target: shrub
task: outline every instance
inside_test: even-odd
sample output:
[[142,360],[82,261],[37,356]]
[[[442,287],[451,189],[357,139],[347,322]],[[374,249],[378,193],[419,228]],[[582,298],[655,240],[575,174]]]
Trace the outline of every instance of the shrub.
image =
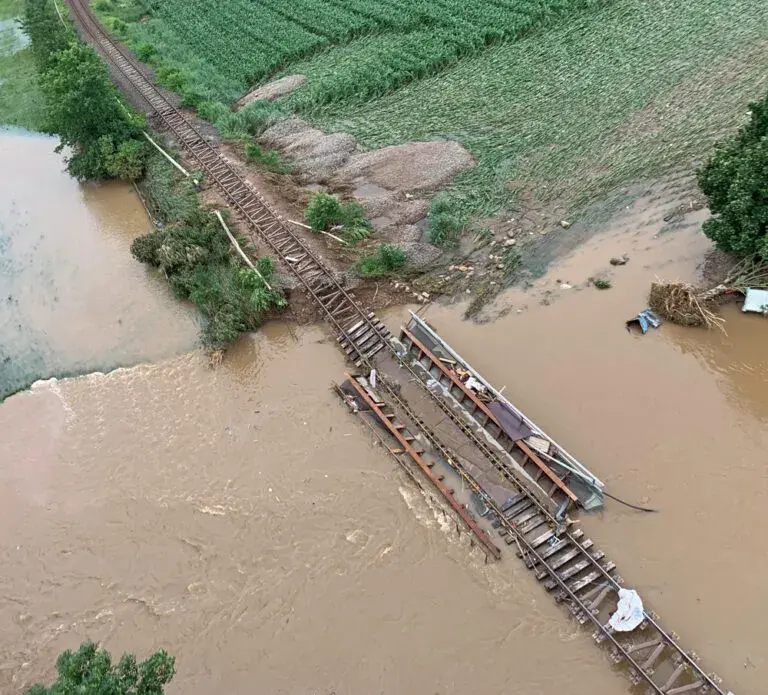
[[136,47],[135,52],[139,60],[143,62],[149,62],[157,54],[153,45],[147,42],[142,42]]
[[322,192],[314,195],[310,201],[305,211],[305,218],[315,232],[326,231],[336,225],[341,225],[339,232],[349,243],[354,244],[370,235],[371,231],[369,223],[365,218],[365,213],[362,205],[355,200],[342,204],[336,196]]
[[746,255],[758,254],[768,259],[768,94],[763,100],[750,105],[751,119],[734,137],[718,146],[715,152],[699,174],[699,185],[706,196],[713,217],[704,224],[704,232],[721,250]]
[[341,220],[343,213],[342,204],[336,196],[322,192],[314,194],[305,210],[305,219],[310,225],[313,231],[324,231]]
[[[148,181],[142,186],[151,193],[147,201],[161,220],[170,223],[168,227],[137,238],[132,242],[131,251],[136,259],[158,268],[164,272],[175,295],[193,302],[207,319],[202,337],[205,345],[212,348],[221,348],[244,332],[257,329],[268,311],[285,307],[285,300],[279,292],[269,290],[257,273],[243,265],[239,257],[233,254],[229,240],[214,215],[200,208],[187,180],[179,184],[174,181],[174,173],[168,164],[158,156],[148,165]],[[260,259],[257,268],[268,283],[274,274],[274,263],[269,259]]]
[[462,217],[456,210],[456,204],[446,196],[438,196],[432,201],[428,217],[429,224],[428,233],[429,242],[437,246],[446,247],[454,246],[457,242],[465,223]]
[[593,280],[593,284],[597,289],[602,290],[606,290],[611,288],[612,284],[610,280],[602,278],[598,278]]
[[371,278],[389,275],[405,266],[407,262],[407,258],[404,251],[398,246],[393,244],[382,244],[376,253],[362,258],[358,261],[357,268],[360,275]]
[[106,692],[112,695],[162,695],[165,687],[175,675],[175,659],[164,650],[159,650],[140,664],[132,654],[125,653],[115,666],[109,653],[92,642],[86,642],[74,653],[70,650],[65,651],[58,657],[56,665],[57,678],[54,684],[49,687],[36,685],[29,689],[26,695],[99,695]]

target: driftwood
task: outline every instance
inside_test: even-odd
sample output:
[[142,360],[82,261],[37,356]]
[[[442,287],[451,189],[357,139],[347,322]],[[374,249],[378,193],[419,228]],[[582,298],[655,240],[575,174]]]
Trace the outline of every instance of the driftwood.
[[733,293],[745,294],[748,288],[768,289],[768,264],[761,260],[750,258],[739,263],[730,270],[727,277],[718,285],[708,288],[696,287],[687,283],[658,281],[651,284],[649,299],[649,307],[660,316],[673,323],[690,326],[705,326],[709,328],[717,328],[725,332],[725,320],[715,312],[718,298]]

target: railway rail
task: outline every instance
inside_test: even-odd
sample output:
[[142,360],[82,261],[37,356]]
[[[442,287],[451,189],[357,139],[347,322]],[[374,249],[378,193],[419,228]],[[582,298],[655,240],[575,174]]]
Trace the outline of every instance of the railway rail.
[[112,40],[95,18],[84,0],[69,0],[69,4],[80,26],[110,64],[125,77],[178,141],[217,187],[233,209],[247,224],[277,255],[324,312],[346,353],[358,366],[386,346],[389,335],[382,323],[371,313],[366,311],[306,243],[285,224],[281,217],[245,179],[241,177],[205,138],[165,97],[143,73],[131,55],[118,43]]
[[[614,661],[627,663],[631,680],[655,695],[681,695],[694,692],[733,695],[721,688],[718,677],[703,672],[695,656],[680,648],[674,636],[663,629],[655,617],[646,613],[641,627],[631,633],[615,633],[603,620],[623,582],[613,567],[580,531],[573,531],[553,514],[552,500],[534,491],[456,411],[431,393],[434,402],[485,456],[499,473],[518,491],[506,504],[499,506],[445,447],[434,432],[400,395],[397,387],[382,377],[377,386],[397,412],[433,445],[434,449],[487,504],[498,532],[516,551],[558,602],[565,602],[579,622],[594,624],[596,641],[611,644]],[[376,316],[365,309],[300,237],[284,224],[279,214],[227,163],[193,125],[173,106],[143,73],[133,57],[109,36],[93,16],[86,0],[67,0],[82,30],[113,68],[130,83],[210,178],[237,214],[272,249],[322,309],[344,351],[357,366],[370,370],[374,366],[372,357],[386,347],[420,384],[419,375],[392,343],[390,333]]]

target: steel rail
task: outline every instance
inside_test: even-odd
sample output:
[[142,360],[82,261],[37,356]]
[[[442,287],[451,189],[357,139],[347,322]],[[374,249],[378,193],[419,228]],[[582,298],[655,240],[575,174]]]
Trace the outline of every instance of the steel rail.
[[[143,74],[132,57],[117,43],[113,41],[81,0],[67,0],[83,29],[103,52],[112,66],[121,72],[142,98],[176,136],[192,156],[211,177],[224,196],[244,218],[255,232],[274,250],[323,310],[339,337],[347,340],[351,352],[357,356],[359,363],[371,367],[370,359],[380,347],[373,350],[368,337],[374,334],[381,347],[388,346],[399,360],[400,356],[389,342],[389,334],[375,317],[363,309],[301,238],[293,233],[257,191],[248,184]],[[665,695],[678,689],[663,690],[637,663],[631,654],[591,612],[541,556],[506,518],[487,493],[451,454],[413,409],[382,379],[381,384],[388,394],[446,458],[457,471],[492,507],[505,527],[574,602],[636,670],[637,674],[659,695]],[[433,399],[448,416],[550,521],[556,523],[545,504],[541,502],[459,418],[441,399],[429,392]],[[652,617],[646,614],[645,619],[659,634],[663,640],[701,679],[719,695],[727,695],[697,664]],[[621,586],[568,531],[563,534],[605,578],[616,591]],[[364,347],[354,341],[349,326],[342,323],[353,316],[367,327]],[[290,253],[300,253],[309,259],[309,263],[293,264]],[[404,360],[403,365],[422,383],[417,372]],[[330,300],[340,298],[338,304],[329,306]],[[332,290],[324,296],[323,290]]]
[[[339,337],[346,340],[360,359],[367,359],[387,344],[388,334],[380,328],[376,319],[370,316],[338,281],[331,270],[322,262],[303,240],[282,223],[281,218],[271,207],[219,154],[179,111],[162,94],[145,76],[125,49],[111,39],[81,0],[67,0],[80,24],[97,46],[105,53],[109,63],[121,72],[142,98],[176,136],[180,142],[213,180],[226,199],[278,256],[322,309],[332,324]],[[350,335],[351,319],[359,317],[369,329],[358,334],[357,339]],[[372,345],[369,339],[374,333],[376,338]]]

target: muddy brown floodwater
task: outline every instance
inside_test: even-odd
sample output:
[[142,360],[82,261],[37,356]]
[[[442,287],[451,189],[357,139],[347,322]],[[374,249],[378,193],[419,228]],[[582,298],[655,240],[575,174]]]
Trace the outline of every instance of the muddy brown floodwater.
[[0,398],[41,378],[101,370],[172,356],[193,348],[197,343],[197,314],[173,299],[165,281],[131,257],[129,250],[132,239],[152,228],[148,217],[130,187],[116,183],[80,185],[63,171],[62,156],[54,152],[57,142],[54,138],[0,128]]
[[[283,693],[294,695],[513,693],[596,695],[628,692],[628,684],[584,630],[569,620],[514,557],[490,564],[462,538],[340,405],[329,384],[341,379],[346,363],[324,329],[272,324],[238,342],[219,369],[211,370],[200,352],[100,374],[40,383],[0,404],[0,503],[5,515],[0,531],[0,692],[20,693],[32,682],[51,679],[56,655],[90,637],[116,653],[131,651],[142,657],[161,646],[177,656],[177,674],[168,693]],[[461,307],[431,307],[426,315],[469,360],[622,496],[660,508],[659,515],[643,515],[609,502],[603,517],[586,517],[582,524],[664,619],[738,695],[763,692],[768,632],[762,617],[768,541],[760,531],[768,492],[761,456],[767,444],[768,393],[763,320],[727,310],[729,337],[666,325],[644,337],[626,334],[622,322],[641,307],[652,276],[691,277],[708,246],[694,226],[657,236],[664,198],[643,201],[556,268],[529,293],[507,293],[499,302],[512,311],[496,323],[479,326],[460,321]],[[555,279],[578,285],[624,251],[632,256],[629,265],[613,270],[613,290],[556,289]],[[400,310],[388,318],[395,325],[406,317]],[[166,326],[171,342],[180,333]]]

